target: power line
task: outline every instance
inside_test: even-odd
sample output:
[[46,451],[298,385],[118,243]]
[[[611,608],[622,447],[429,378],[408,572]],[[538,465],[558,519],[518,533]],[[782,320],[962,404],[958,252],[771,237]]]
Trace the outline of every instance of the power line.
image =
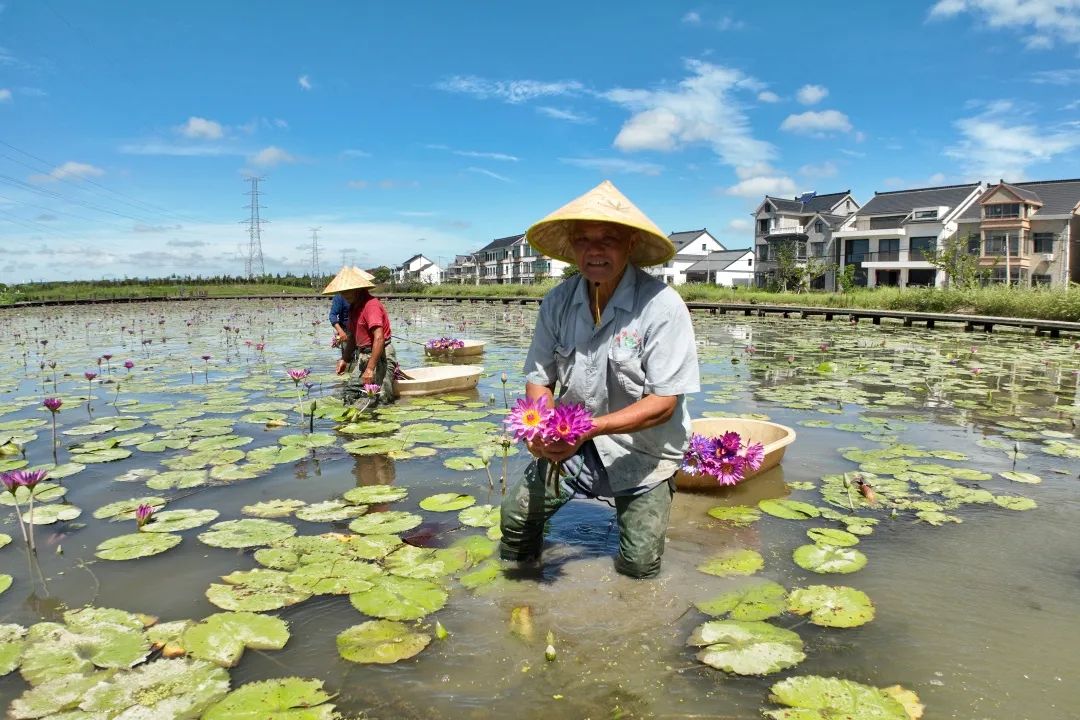
[[245,273],[248,278],[265,276],[265,268],[261,240],[261,225],[267,221],[260,218],[259,209],[265,207],[259,205],[259,192],[258,183],[265,178],[251,176],[246,179],[251,183],[251,191],[247,193],[251,198],[251,203],[247,206],[250,210],[250,220],[240,222],[247,222],[249,226],[249,240],[248,251],[245,266]]
[[311,261],[310,276],[313,280],[322,276],[319,259],[318,232],[322,227],[317,228],[310,228],[312,233],[312,239],[310,248],[311,252]]

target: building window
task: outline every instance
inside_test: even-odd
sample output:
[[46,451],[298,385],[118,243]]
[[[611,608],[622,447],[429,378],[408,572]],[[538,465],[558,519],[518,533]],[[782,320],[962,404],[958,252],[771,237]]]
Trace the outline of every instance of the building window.
[[1004,256],[1007,254],[1014,257],[1019,255],[1019,236],[1011,233],[1006,233],[1002,234],[994,234],[989,236],[986,241],[984,254],[988,256]]
[[936,220],[938,217],[938,212],[937,208],[932,210],[916,210],[913,215],[913,220]]
[[703,242],[701,246],[701,250],[704,251],[706,250],[707,246],[707,244]]
[[824,242],[815,242],[811,244],[811,257],[819,258],[824,257]]
[[1051,275],[1047,274],[1032,274],[1031,278],[1032,280],[1032,284],[1038,286],[1038,285],[1049,286],[1052,280]]
[[758,245],[758,257],[759,261],[768,261],[768,245]]
[[968,254],[979,255],[981,242],[980,235],[974,233],[968,236]]
[[1053,249],[1054,233],[1034,233],[1033,236],[1035,253],[1052,253]]
[[752,258],[748,258],[747,262],[748,266],[752,266],[753,264],[753,260]]
[[925,260],[927,256],[926,251],[931,251],[936,249],[936,237],[914,237],[910,239],[909,260],[915,261],[918,260]]
[[816,233],[821,234],[824,232],[824,223],[820,220],[815,222],[814,229]]
[[765,235],[769,232],[770,220],[766,218],[758,220],[758,226],[759,234]]
[[907,286],[932,286],[935,284],[936,274],[937,271],[933,269],[909,269],[908,276]]
[[1020,217],[1020,204],[1017,203],[1007,204],[993,204],[984,206],[984,219],[1011,219]]
[[870,230],[899,228],[906,216],[902,215],[870,217]]
[[[883,239],[878,241],[878,261],[899,261],[899,239]],[[897,284],[899,283],[899,279],[897,275]]]

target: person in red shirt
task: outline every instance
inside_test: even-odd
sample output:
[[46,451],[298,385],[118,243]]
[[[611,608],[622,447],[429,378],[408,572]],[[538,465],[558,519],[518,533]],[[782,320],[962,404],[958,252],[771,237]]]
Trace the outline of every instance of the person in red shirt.
[[[372,397],[372,404],[393,402],[393,381],[399,365],[392,344],[392,333],[389,316],[383,304],[368,291],[375,286],[372,281],[352,268],[346,268],[324,289],[323,294],[340,294],[350,305],[347,329],[347,339],[342,348],[341,358],[337,364],[336,371],[338,375],[349,373],[344,389],[344,402],[348,406],[363,397]],[[371,386],[379,386],[376,391]]]

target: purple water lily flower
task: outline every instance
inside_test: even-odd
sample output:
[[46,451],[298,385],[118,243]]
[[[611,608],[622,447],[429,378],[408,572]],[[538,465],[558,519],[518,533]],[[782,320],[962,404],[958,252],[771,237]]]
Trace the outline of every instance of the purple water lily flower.
[[9,473],[15,480],[18,484],[32,491],[39,483],[47,477],[48,473],[46,470],[14,470]]
[[377,396],[381,389],[381,385],[368,383],[362,386],[361,391],[364,396],[369,398],[373,398]]
[[310,369],[290,369],[286,371],[288,375],[296,384],[310,375]]
[[542,435],[545,425],[554,412],[547,406],[545,398],[532,399],[528,398],[522,398],[517,400],[504,422],[507,428],[516,440],[532,440]]
[[578,443],[585,434],[592,430],[594,426],[591,413],[582,404],[558,405],[549,420],[545,423],[544,438],[550,441],[561,441],[571,445]]
[[138,506],[135,511],[135,519],[137,523],[137,527],[141,529],[145,525],[150,522],[154,513],[154,509],[151,505],[143,503]]
[[58,412],[63,403],[61,398],[57,397],[48,397],[43,400],[43,405],[53,413]]

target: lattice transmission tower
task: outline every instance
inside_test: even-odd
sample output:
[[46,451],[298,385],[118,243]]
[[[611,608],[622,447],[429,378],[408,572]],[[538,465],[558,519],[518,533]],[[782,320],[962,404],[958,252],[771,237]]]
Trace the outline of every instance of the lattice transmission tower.
[[314,228],[310,228],[312,235],[310,250],[311,250],[311,258],[310,277],[314,280],[322,276],[319,257],[318,232],[321,228],[318,227]]
[[247,194],[252,198],[248,207],[250,211],[250,219],[240,222],[249,224],[249,239],[248,250],[245,265],[245,274],[249,278],[265,276],[265,268],[261,240],[261,225],[269,221],[260,218],[259,210],[265,207],[259,204],[259,189],[258,184],[264,178],[256,177],[245,178],[251,183],[251,190]]

